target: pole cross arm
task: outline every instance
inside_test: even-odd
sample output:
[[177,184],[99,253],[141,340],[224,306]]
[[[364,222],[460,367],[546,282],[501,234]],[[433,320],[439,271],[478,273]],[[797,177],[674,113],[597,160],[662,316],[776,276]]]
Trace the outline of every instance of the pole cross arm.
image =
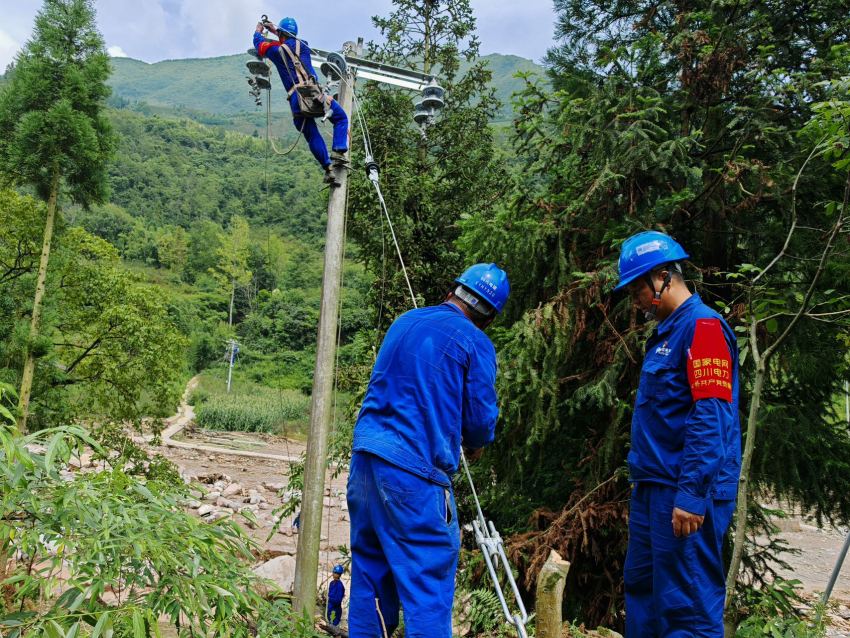
[[[395,66],[377,62],[351,55],[345,55],[345,60],[349,68],[356,73],[357,77],[389,84],[416,91],[421,91],[433,81],[435,76]],[[322,62],[327,62],[331,52],[311,47],[311,56],[314,66],[321,66]]]

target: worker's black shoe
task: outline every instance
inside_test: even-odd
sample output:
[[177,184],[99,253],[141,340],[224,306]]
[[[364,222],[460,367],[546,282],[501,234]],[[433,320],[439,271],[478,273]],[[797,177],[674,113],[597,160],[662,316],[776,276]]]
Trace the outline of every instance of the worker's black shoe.
[[258,59],[262,59],[260,55],[259,54],[257,49],[252,47],[252,48],[248,49],[247,52],[250,55]]
[[328,184],[331,188],[339,186],[340,184],[337,180],[330,166],[326,166],[324,170],[325,170],[325,175],[323,180],[325,184]]
[[260,76],[256,76],[255,79],[256,84],[260,89],[264,90],[268,90],[272,87],[269,79],[265,77]]
[[330,154],[331,161],[334,166],[341,166],[348,167],[350,163],[346,155],[348,150],[345,151],[333,150]]

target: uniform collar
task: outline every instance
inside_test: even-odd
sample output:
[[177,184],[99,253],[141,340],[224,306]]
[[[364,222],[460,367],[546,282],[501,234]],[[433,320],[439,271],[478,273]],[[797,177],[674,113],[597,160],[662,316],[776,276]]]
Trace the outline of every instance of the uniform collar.
[[697,293],[693,293],[690,297],[681,304],[666,318],[657,325],[656,332],[659,336],[671,332],[673,328],[687,313],[687,309],[695,305],[702,303],[701,299]]
[[447,301],[445,301],[440,304],[442,306],[446,306],[455,312],[467,318],[465,313],[458,307],[454,304],[451,303]]

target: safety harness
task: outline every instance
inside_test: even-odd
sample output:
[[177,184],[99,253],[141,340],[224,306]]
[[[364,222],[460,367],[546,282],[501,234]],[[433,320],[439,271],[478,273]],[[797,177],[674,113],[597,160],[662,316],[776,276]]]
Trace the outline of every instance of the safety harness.
[[290,76],[294,85],[288,90],[288,97],[297,94],[299,107],[302,116],[314,118],[323,116],[328,100],[315,78],[307,72],[300,58],[301,50],[301,41],[295,38],[295,52],[284,42],[280,41],[280,47],[290,59],[296,72],[297,79]]

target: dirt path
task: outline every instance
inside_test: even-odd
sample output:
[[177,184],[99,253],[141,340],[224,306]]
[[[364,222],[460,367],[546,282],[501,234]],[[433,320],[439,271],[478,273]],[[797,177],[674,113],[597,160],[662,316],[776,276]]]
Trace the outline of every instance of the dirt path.
[[[177,413],[167,420],[160,445],[155,446],[148,440],[148,447],[175,463],[185,479],[202,484],[206,493],[200,494],[193,510],[204,518],[214,519],[223,515],[233,515],[240,507],[251,508],[260,525],[253,529],[244,525],[246,531],[270,556],[295,555],[298,531],[292,526],[294,515],[284,518],[277,533],[271,534],[276,521],[275,510],[282,506],[289,496],[286,492],[290,463],[300,460],[306,443],[272,435],[205,431],[194,428],[194,408],[186,402],[190,392],[198,384],[198,376],[189,381]],[[341,557],[339,547],[349,545],[349,522],[345,500],[346,472],[336,477],[326,474],[324,506],[320,551],[320,570],[328,573]]]

